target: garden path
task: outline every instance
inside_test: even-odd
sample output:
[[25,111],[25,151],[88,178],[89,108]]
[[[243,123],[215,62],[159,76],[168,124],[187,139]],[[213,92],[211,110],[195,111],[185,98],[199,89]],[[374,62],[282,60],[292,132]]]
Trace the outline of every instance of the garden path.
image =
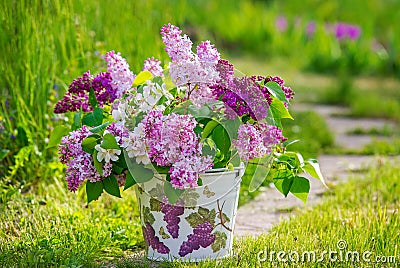
[[[235,236],[239,237],[248,235],[255,236],[268,231],[276,224],[280,221],[295,215],[298,210],[304,208],[304,204],[295,197],[290,195],[286,198],[271,185],[271,187],[264,187],[259,195],[252,201],[240,207],[236,217],[236,223],[234,232]],[[346,149],[360,149],[366,144],[372,141],[374,137],[367,135],[349,135],[348,132],[356,128],[360,128],[366,130],[373,128],[381,129],[386,126],[392,127],[394,125],[386,120],[349,118],[343,116],[347,112],[345,108],[335,106],[315,105],[298,105],[293,109],[298,110],[314,110],[324,117],[331,131],[334,133],[336,145]],[[368,166],[377,165],[380,161],[379,157],[360,155],[322,155],[317,158],[328,186],[345,180],[355,172],[362,172]],[[322,194],[327,190],[318,180],[311,178],[310,181],[311,187],[308,199],[307,206],[312,206],[321,201]]]

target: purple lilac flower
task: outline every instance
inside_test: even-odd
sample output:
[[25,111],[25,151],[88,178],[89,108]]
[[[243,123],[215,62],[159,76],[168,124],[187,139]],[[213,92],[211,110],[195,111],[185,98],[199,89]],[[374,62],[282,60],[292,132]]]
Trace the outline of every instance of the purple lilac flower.
[[274,126],[270,126],[265,123],[254,125],[247,123],[240,126],[238,130],[238,140],[233,140],[233,144],[237,150],[242,160],[247,161],[256,158],[260,158],[271,153],[276,145],[285,140],[280,129]]
[[94,91],[95,95],[100,107],[101,107],[105,104],[113,103],[116,98],[117,98],[116,91],[112,86],[112,81],[110,73],[102,72],[100,72],[93,80],[91,85]]
[[91,111],[92,107],[89,105],[89,101],[88,94],[90,90],[93,77],[90,73],[90,71],[86,71],[82,76],[78,78],[73,80],[73,81],[69,86],[68,90],[64,96],[62,100],[58,101],[53,112],[58,113],[64,113],[70,111],[77,111],[81,109],[85,112]]
[[110,74],[102,72],[95,77],[91,76],[90,71],[87,71],[80,77],[74,80],[70,85],[67,91],[62,100],[58,101],[53,112],[58,113],[64,113],[70,111],[78,111],[82,108],[83,112],[88,112],[93,110],[93,108],[89,103],[89,97],[90,89],[93,89],[96,98],[100,107],[113,102],[116,98],[116,91],[112,88],[111,84],[112,82]]
[[276,20],[276,25],[277,29],[281,32],[283,32],[287,30],[288,25],[286,17],[282,16],[278,16]]
[[120,53],[116,53],[113,51],[109,51],[111,52],[106,53],[105,59],[107,62],[107,70],[110,74],[112,79],[111,86],[116,92],[116,98],[120,98],[127,90],[131,89],[135,76],[130,69],[129,65],[126,60],[122,57]]
[[161,66],[161,61],[152,57],[150,58],[149,58],[144,61],[144,65],[143,70],[146,70],[152,73],[153,76],[157,76],[164,77],[163,70],[163,69]]

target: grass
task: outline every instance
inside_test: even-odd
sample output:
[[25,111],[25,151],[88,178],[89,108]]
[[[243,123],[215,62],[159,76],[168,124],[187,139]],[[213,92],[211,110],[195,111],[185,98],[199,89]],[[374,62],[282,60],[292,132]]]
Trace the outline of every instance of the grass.
[[[6,205],[1,205],[4,212],[0,214],[0,266],[5,265],[9,267],[61,266],[68,267],[101,267],[107,265],[113,265],[117,267],[152,267],[154,264],[142,258],[144,245],[140,230],[138,214],[133,192],[126,192],[122,200],[101,197],[99,201],[91,204],[87,209],[82,200],[84,193],[72,194],[65,191],[63,185],[44,186],[39,184],[37,193],[18,194]],[[358,175],[343,184],[330,184],[330,190],[323,196],[323,202],[313,207],[307,207],[302,211],[296,211],[295,217],[281,222],[269,232],[254,238],[248,237],[236,240],[234,244],[234,256],[218,261],[206,261],[191,265],[184,263],[157,263],[163,267],[260,267],[283,267],[299,265],[290,261],[286,263],[265,261],[260,263],[256,256],[275,251],[296,251],[300,254],[305,251],[315,251],[318,257],[325,250],[337,250],[337,242],[344,239],[347,243],[346,250],[362,252],[371,251],[371,260],[377,256],[396,256],[397,263],[386,263],[387,267],[395,267],[400,263],[399,233],[400,219],[399,215],[400,201],[400,173],[399,162],[380,161],[366,173]],[[324,261],[320,263],[300,263],[305,267],[370,267],[371,263],[361,262],[334,262]]]
[[124,192],[124,199],[113,199],[103,195],[98,202],[91,203],[87,208],[84,202],[84,191],[76,194],[67,192],[65,184],[56,180],[52,185],[39,184],[36,191],[23,194],[16,193],[7,204],[0,204],[2,213],[0,215],[0,266],[14,267],[59,266],[71,267],[92,266],[106,258],[120,257],[129,252],[142,250],[144,246],[139,219],[139,215],[133,191]]

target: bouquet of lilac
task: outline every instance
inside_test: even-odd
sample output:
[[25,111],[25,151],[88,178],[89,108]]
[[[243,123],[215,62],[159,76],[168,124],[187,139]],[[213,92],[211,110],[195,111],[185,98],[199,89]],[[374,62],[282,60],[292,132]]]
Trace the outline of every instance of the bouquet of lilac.
[[84,184],[89,202],[96,199],[104,192],[120,197],[120,187],[128,188],[137,183],[149,181],[159,174],[163,174],[166,195],[171,203],[175,202],[183,191],[201,185],[200,174],[213,169],[231,169],[243,162],[246,166],[245,176],[251,176],[250,190],[255,190],[267,179],[272,180],[278,190],[286,196],[290,192],[305,202],[309,191],[309,180],[299,174],[305,172],[316,178],[323,180],[318,164],[314,159],[304,160],[300,153],[287,151],[286,147],[290,144],[282,134],[281,118],[292,119],[288,109],[294,93],[281,78],[272,76],[236,76],[233,65],[221,58],[216,48],[207,40],[197,45],[196,52],[192,50],[192,41],[177,27],[168,23],[161,28],[161,37],[171,61],[163,66],[160,61],[153,57],[145,60],[143,70],[136,75],[130,69],[126,60],[113,51],[106,53],[107,71],[93,76],[89,70],[71,83],[64,97],[55,106],[55,113],[75,112],[72,127],[60,126],[53,131],[49,146],[58,145],[60,161],[66,165],[66,179],[69,191],[75,191]]

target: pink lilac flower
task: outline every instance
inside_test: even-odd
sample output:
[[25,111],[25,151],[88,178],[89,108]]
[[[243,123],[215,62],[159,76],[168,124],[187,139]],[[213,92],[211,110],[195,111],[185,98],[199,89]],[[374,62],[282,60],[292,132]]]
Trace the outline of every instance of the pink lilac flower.
[[170,24],[165,25],[161,28],[162,42],[166,45],[165,49],[169,56],[173,62],[179,62],[183,60],[188,60],[193,58],[192,46],[192,42],[187,35],[181,35],[182,31],[176,26]]
[[281,32],[283,32],[287,30],[288,25],[286,17],[282,16],[278,16],[276,20],[276,25],[277,29]]
[[116,53],[113,51],[106,53],[105,58],[107,62],[107,70],[110,74],[112,78],[112,84],[111,82],[112,87],[116,92],[116,97],[119,98],[128,90],[131,89],[135,76],[130,69],[129,65],[126,60],[122,57],[120,53]]
[[[66,180],[68,184],[68,189],[71,191],[76,191],[78,188],[86,179],[92,182],[100,181],[102,178],[95,168],[93,163],[93,159],[92,155],[88,153],[83,151],[81,145],[83,139],[92,134],[89,130],[87,126],[83,126],[81,129],[73,131],[68,135],[63,137],[59,146],[59,157],[61,162],[67,165],[66,174]],[[107,175],[110,171],[110,167],[104,164],[103,168],[103,172]]]
[[161,61],[152,57],[145,60],[144,63],[143,71],[146,70],[152,73],[153,76],[157,76],[164,77],[163,69],[161,66]]
[[199,59],[199,61],[206,65],[212,66],[216,66],[216,65],[220,59],[220,54],[213,44],[210,43],[210,41],[202,41],[197,47],[197,55]]
[[170,166],[171,182],[175,188],[195,187],[200,174],[212,167],[212,159],[201,156],[201,151],[202,147],[199,141],[199,137],[194,132],[197,122],[191,115],[181,115],[175,114],[163,115],[161,111],[152,110],[145,116],[140,124],[130,133],[128,138],[124,138],[124,144],[122,145],[126,150],[129,157],[135,157],[138,163],[142,162],[146,155],[148,160],[160,166]]
[[163,26],[161,30],[162,39],[166,47],[165,49],[173,62],[169,63],[170,75],[174,84],[180,87],[182,86],[186,86],[186,97],[190,99],[195,105],[200,106],[214,98],[210,86],[220,80],[218,72],[216,68],[220,55],[215,47],[208,41],[201,42],[197,47],[197,54],[193,53],[192,48],[192,43],[187,35],[182,35],[182,31],[174,25],[169,24]]
[[237,149],[240,156],[242,160],[247,161],[256,158],[260,158],[269,154],[273,151],[276,145],[285,140],[280,129],[274,126],[270,126],[265,123],[254,125],[247,123],[240,126],[238,130],[238,139],[233,141],[233,146]]
[[174,187],[182,189],[187,188],[192,188],[198,186],[197,182],[200,174],[204,172],[212,167],[212,163],[213,161],[211,156],[205,157],[201,157],[197,155],[192,155],[194,156],[182,158],[180,161],[174,163],[170,169],[170,173],[171,183]]

